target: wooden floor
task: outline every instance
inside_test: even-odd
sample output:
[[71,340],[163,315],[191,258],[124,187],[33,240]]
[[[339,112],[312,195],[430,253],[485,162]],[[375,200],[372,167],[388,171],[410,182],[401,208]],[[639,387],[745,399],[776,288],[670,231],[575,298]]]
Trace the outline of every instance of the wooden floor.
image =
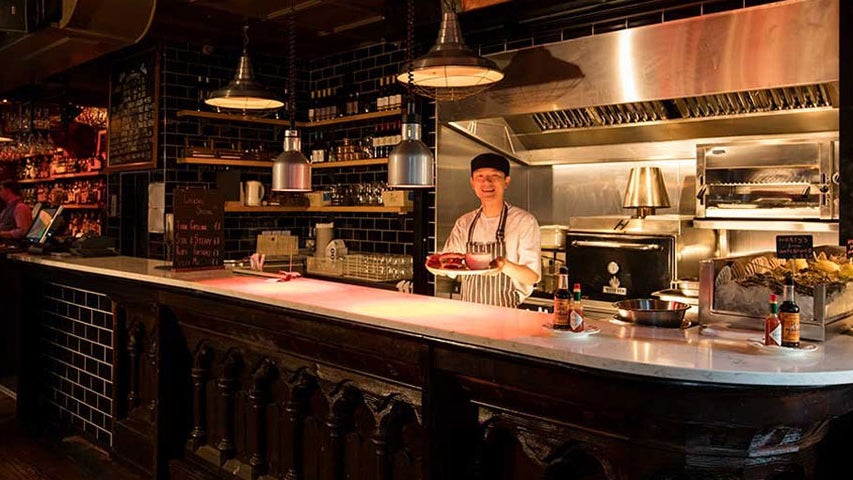
[[14,419],[15,403],[12,397],[0,392],[0,479],[5,480],[144,480],[143,475],[138,475],[119,465],[114,464],[105,453],[80,437],[69,437],[61,439],[36,439],[29,436],[24,432]]

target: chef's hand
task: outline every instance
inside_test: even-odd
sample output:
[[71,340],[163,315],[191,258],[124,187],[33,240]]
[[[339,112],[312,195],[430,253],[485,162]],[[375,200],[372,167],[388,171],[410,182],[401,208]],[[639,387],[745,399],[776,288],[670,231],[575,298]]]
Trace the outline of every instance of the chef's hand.
[[494,273],[500,273],[507,264],[508,262],[504,257],[500,256],[493,259],[490,263],[490,267],[492,268],[496,268],[497,270],[498,271]]

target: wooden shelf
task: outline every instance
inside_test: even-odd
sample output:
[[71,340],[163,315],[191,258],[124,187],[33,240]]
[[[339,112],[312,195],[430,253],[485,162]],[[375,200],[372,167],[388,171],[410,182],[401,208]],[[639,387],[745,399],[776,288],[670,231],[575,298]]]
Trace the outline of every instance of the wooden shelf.
[[[242,122],[264,124],[287,127],[290,127],[290,121],[281,119],[267,118],[254,116],[223,113],[202,111],[186,110],[180,110],[176,113],[178,117],[191,117]],[[296,122],[295,126],[300,128],[306,125],[302,122]]]
[[[176,160],[178,164],[187,164],[212,165],[238,167],[272,167],[273,161],[231,159],[227,159],[200,157],[180,157]],[[321,169],[351,167],[387,164],[388,158],[373,158],[357,160],[328,162],[315,163],[311,165],[312,169]]]
[[[265,124],[279,126],[290,127],[290,121],[286,120],[234,114],[189,110],[180,110],[176,113],[178,117],[191,117],[241,122]],[[351,115],[313,122],[295,122],[296,128],[309,128],[320,127],[345,123],[383,118],[393,116],[398,116],[404,113],[402,109],[390,110]]]
[[395,109],[393,110],[389,110],[352,115],[312,122],[303,123],[302,126],[308,128],[319,127],[344,123],[382,118],[392,116],[397,116],[402,115],[403,111],[402,109]]
[[86,172],[66,174],[60,174],[45,178],[27,179],[18,180],[18,184],[26,184],[41,183],[58,180],[95,177],[104,175],[104,173],[100,171],[96,171],[94,172]]
[[103,205],[97,204],[62,204],[62,207],[66,210],[81,210],[88,209],[90,210],[103,209]]
[[218,165],[219,166],[246,167],[272,167],[273,161],[233,159],[227,159],[204,157],[180,157],[176,160],[178,164]]
[[286,206],[245,206],[239,202],[231,201],[225,203],[225,212],[241,212],[278,213],[295,212],[338,213],[391,213],[404,214],[411,211],[411,207],[362,206],[334,206],[312,207]]
[[343,161],[312,163],[312,169],[340,168],[345,167],[349,167],[388,164],[388,158],[370,158],[372,159],[367,159]]

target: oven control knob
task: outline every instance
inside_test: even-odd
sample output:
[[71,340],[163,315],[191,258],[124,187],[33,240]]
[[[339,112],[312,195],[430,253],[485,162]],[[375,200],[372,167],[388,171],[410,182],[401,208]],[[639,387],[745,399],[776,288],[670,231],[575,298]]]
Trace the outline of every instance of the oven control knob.
[[607,271],[612,275],[614,275],[619,272],[620,268],[620,266],[615,262],[611,261],[607,266]]

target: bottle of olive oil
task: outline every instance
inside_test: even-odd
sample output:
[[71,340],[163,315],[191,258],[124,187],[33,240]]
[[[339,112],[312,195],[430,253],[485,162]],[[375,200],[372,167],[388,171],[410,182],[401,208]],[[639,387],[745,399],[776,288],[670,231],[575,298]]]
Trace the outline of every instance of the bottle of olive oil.
[[782,340],[782,325],[779,316],[779,309],[778,298],[776,294],[770,294],[769,299],[770,312],[765,319],[765,333],[764,344],[767,346],[781,346]]
[[800,344],[800,308],[796,303],[793,276],[788,276],[785,281],[783,301],[779,308],[779,315],[782,326],[782,338],[781,345],[784,347],[798,348]]
[[584,322],[584,316],[583,307],[581,299],[581,287],[579,283],[575,283],[573,286],[573,298],[570,306],[569,321],[569,329],[574,332],[583,332],[585,327]]
[[568,287],[568,269],[562,266],[559,271],[558,280],[558,286],[554,293],[553,329],[558,330],[569,330],[569,319],[572,297]]

